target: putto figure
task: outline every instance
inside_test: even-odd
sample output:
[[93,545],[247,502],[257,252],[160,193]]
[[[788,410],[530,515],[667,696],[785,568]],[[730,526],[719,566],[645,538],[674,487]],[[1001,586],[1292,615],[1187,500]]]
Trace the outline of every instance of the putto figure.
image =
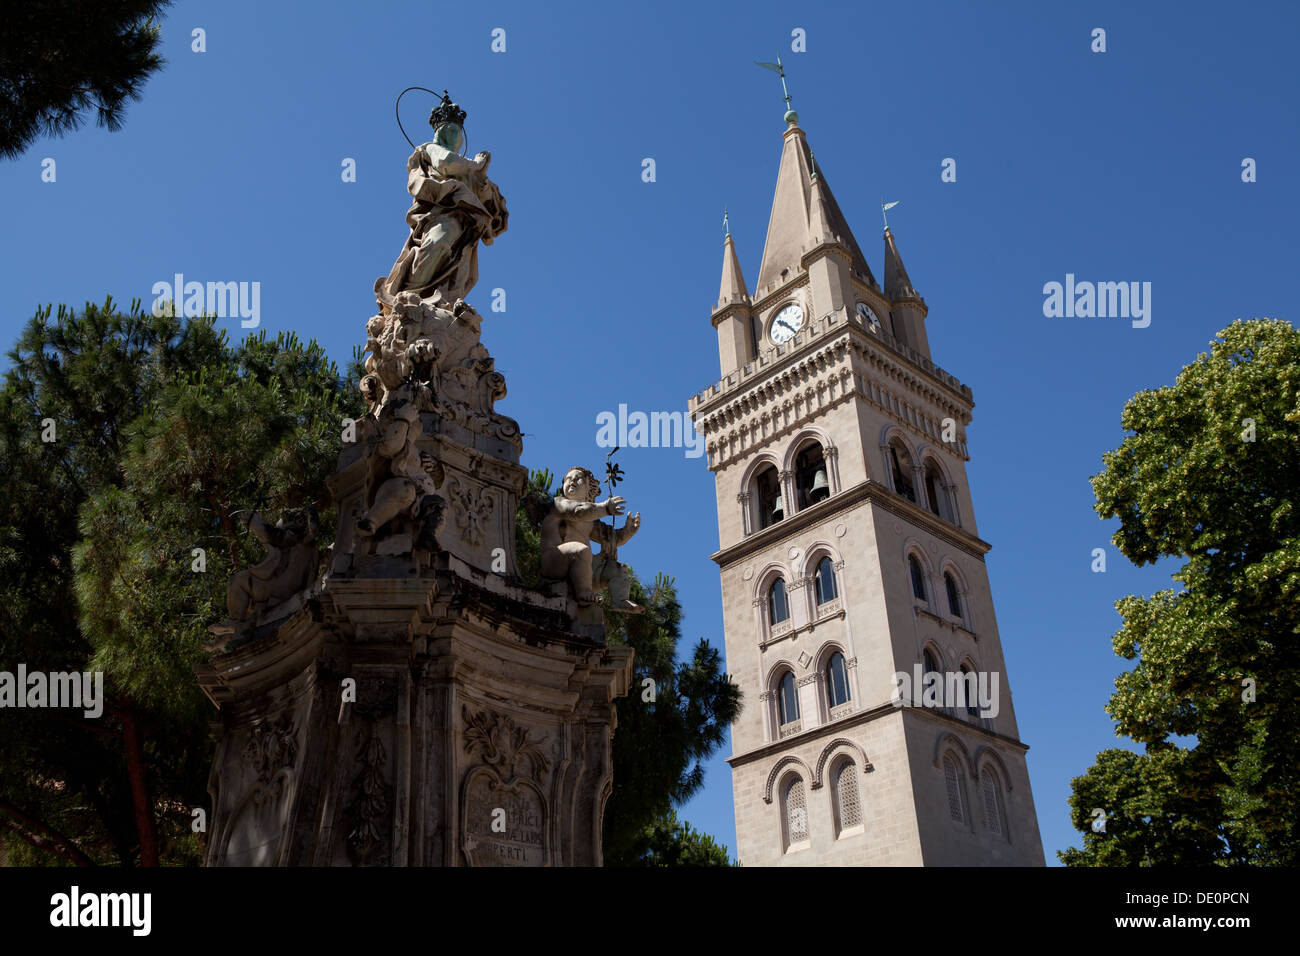
[[275,526],[267,525],[258,511],[246,513],[244,519],[249,530],[268,549],[268,556],[263,561],[232,576],[228,584],[228,612],[237,629],[252,624],[261,612],[282,602],[313,584],[319,566],[321,554],[317,543],[320,529],[318,516],[313,508],[287,509]]
[[408,160],[408,190],[415,200],[406,217],[411,233],[388,277],[376,283],[376,294],[381,303],[392,306],[397,295],[407,290],[416,293],[420,299],[453,303],[464,298],[477,280],[477,242],[489,244],[507,228],[508,212],[498,187],[486,176],[491,154],[479,151],[472,160],[458,155],[462,146],[465,112],[445,95],[428,120],[434,131],[433,140],[417,147]]
[[[574,467],[564,475],[561,494],[556,496],[540,522],[540,570],[543,576],[555,580],[567,580],[578,603],[583,606],[600,603],[598,591],[608,587],[611,599],[609,610],[638,614],[645,609],[630,600],[630,580],[623,565],[616,560],[617,548],[637,533],[641,522],[640,513],[634,514],[620,530],[599,520],[601,516],[618,516],[625,512],[625,499],[616,495],[598,503],[599,483],[594,474],[586,468]],[[593,555],[590,544],[593,540],[602,546],[602,552]]]
[[367,511],[356,521],[355,532],[362,537],[372,536],[384,525],[399,515],[414,517],[419,510],[421,498],[434,494],[443,476],[442,466],[427,453],[417,450],[416,441],[422,431],[416,392],[409,386],[404,386],[388,395],[377,416],[378,436],[375,449],[370,456],[367,489]]

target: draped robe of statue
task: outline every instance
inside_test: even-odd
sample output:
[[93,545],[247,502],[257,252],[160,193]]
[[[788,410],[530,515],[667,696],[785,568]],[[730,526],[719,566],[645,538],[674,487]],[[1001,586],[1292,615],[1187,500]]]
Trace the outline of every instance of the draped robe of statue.
[[483,152],[469,160],[434,141],[419,146],[408,160],[408,190],[415,199],[405,218],[412,232],[388,277],[377,282],[375,292],[381,303],[391,307],[398,293],[414,292],[422,299],[452,303],[464,298],[477,281],[478,241],[489,244],[507,228],[508,212],[499,188],[485,175],[491,155]]

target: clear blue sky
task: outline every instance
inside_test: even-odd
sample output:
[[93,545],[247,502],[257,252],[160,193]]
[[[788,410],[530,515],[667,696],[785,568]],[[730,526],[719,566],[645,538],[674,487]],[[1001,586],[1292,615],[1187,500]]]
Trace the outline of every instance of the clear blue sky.
[[[1134,569],[1112,549],[1087,481],[1120,438],[1119,411],[1135,390],[1167,383],[1236,317],[1295,317],[1299,145],[1294,47],[1300,13],[1295,3],[1163,3],[647,4],[231,3],[177,3],[163,23],[165,66],[116,134],[90,127],[1,165],[0,336],[6,350],[39,303],[142,299],[176,272],[201,281],[260,281],[262,327],[316,337],[341,364],[363,339],[375,277],[387,272],[405,237],[407,147],[393,120],[393,96],[409,84],[449,90],[468,111],[469,149],[493,152],[492,174],[510,205],[510,230],[482,253],[475,302],[486,317],[483,336],[511,390],[499,409],[521,421],[529,467],[599,466],[595,418],[604,409],[674,410],[718,376],[716,336],[708,321],[719,284],[724,203],[747,278],[755,279],[775,183],[784,113],[777,79],[751,63],[782,57],[809,142],[877,276],[881,275],[880,200],[900,200],[890,219],[914,285],[927,301],[933,359],[974,389],[969,474],[1015,700],[1047,857],[1078,839],[1067,818],[1068,782],[1117,739],[1103,709],[1123,664],[1111,651],[1117,597],[1167,587],[1170,567]],[[624,555],[644,576],[675,575],[686,614],[684,646],[702,636],[722,646],[714,487],[705,463],[670,449],[623,450],[626,497],[646,520]],[[1069,273],[1086,280],[1152,282],[1152,322],[1044,318],[1042,286]],[[683,815],[735,850],[727,745]],[[428,97],[409,93],[402,113],[413,138],[427,135]],[[1108,573],[1090,573],[1092,548],[1108,547]],[[507,290],[507,312],[488,312],[490,289]],[[1257,160],[1258,182],[1241,182],[1242,158]],[[943,158],[957,160],[957,182],[939,181]],[[1106,29],[1107,52],[1089,52],[1094,27]],[[341,182],[343,158],[356,159],[358,182]],[[56,159],[57,182],[40,181],[43,158]],[[206,30],[206,53],[190,52],[194,27]],[[506,53],[491,52],[491,30],[506,30]],[[657,182],[641,182],[644,157],[656,159]],[[807,52],[791,52],[793,29],[806,30]]]

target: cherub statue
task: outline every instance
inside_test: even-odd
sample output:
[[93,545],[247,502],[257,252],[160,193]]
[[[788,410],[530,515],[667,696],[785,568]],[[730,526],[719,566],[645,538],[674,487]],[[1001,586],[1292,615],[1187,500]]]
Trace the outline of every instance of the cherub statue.
[[[598,520],[603,515],[616,516],[625,513],[625,500],[616,495],[598,503],[599,483],[594,474],[586,468],[574,467],[564,475],[561,494],[556,496],[540,521],[540,569],[543,576],[555,580],[567,580],[579,605],[591,605],[601,601],[597,589],[609,588],[611,599],[610,610],[638,614],[645,609],[630,600],[630,580],[625,569],[616,559],[617,548],[635,535],[641,524],[640,513],[634,514],[620,530]],[[603,551],[593,556],[590,541],[600,543]]]
[[356,533],[362,537],[374,535],[379,528],[400,514],[414,515],[422,496],[434,494],[443,477],[443,467],[429,453],[417,451],[416,442],[421,433],[420,413],[415,392],[410,385],[404,385],[389,393],[378,414],[378,439],[369,460],[367,495],[368,510],[356,521]]
[[258,511],[244,512],[243,520],[250,531],[268,550],[268,556],[258,564],[233,574],[228,584],[228,611],[232,622],[237,626],[251,624],[263,610],[281,603],[312,584],[318,569],[321,555],[317,541],[320,529],[318,516],[313,507],[286,509],[275,526],[267,525]]

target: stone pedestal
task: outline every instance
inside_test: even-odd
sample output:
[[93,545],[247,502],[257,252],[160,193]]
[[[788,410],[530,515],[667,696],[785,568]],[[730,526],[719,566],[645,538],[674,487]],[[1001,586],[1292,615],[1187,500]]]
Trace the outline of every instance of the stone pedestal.
[[611,788],[611,737],[615,724],[614,699],[628,692],[633,653],[572,632],[571,601],[512,586],[499,576],[477,572],[445,553],[408,577],[329,578],[324,588],[284,619],[261,626],[241,646],[215,653],[198,677],[220,712],[220,741],[210,780],[213,804],[207,865],[428,866],[488,865],[529,866],[601,864],[601,816]]

